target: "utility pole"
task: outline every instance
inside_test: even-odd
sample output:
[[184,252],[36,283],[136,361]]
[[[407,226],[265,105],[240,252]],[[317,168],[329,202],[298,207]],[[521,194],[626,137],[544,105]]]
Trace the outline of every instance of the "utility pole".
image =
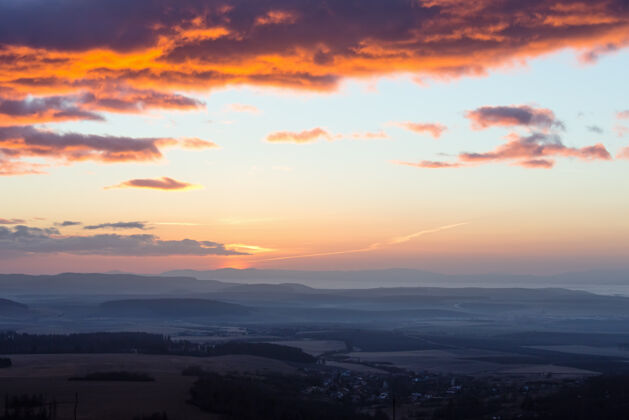
[[78,392],[75,393],[74,411],[74,420],[77,420],[77,416],[78,402]]
[[396,418],[396,399],[394,394],[392,397],[392,419],[395,420]]

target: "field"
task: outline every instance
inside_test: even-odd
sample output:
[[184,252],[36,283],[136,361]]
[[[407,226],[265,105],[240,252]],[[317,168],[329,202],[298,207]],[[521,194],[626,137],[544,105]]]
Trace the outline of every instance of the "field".
[[503,355],[498,352],[468,349],[464,351],[428,350],[385,352],[353,352],[347,354],[355,361],[388,365],[417,372],[424,371],[436,373],[482,376],[497,375],[529,375],[551,374],[572,375],[576,376],[597,374],[597,372],[580,369],[549,364],[542,365],[538,364],[504,363],[491,362],[492,358],[498,359]]
[[[207,370],[221,373],[232,372],[263,372],[294,373],[294,368],[282,362],[251,356],[224,356],[208,358],[201,358],[178,356],[162,356],[127,354],[80,354],[62,355],[12,355],[13,367],[0,370],[0,395],[42,394],[50,400],[70,403],[59,406],[57,420],[73,419],[75,393],[78,393],[78,419],[89,420],[132,419],[136,416],[166,411],[169,419],[187,419],[191,420],[215,418],[187,403],[188,392],[195,378],[181,375],[181,371],[188,366],[200,366]],[[148,373],[155,378],[155,382],[84,382],[68,381],[69,377],[103,371],[128,371]]]
[[305,352],[314,356],[318,356],[326,352],[341,351],[347,347],[344,342],[337,340],[293,340],[289,341],[273,341],[270,343],[299,348]]
[[563,353],[600,356],[617,357],[621,357],[625,358],[629,357],[629,351],[618,347],[598,347],[582,345],[549,345],[545,346],[527,346],[536,349],[552,351]]

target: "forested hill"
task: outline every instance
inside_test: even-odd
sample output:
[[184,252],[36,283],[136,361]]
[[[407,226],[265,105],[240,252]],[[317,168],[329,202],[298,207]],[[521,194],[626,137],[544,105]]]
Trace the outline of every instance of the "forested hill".
[[135,317],[174,317],[178,318],[187,317],[200,317],[234,315],[246,315],[250,313],[250,310],[244,306],[240,305],[205,299],[185,299],[166,298],[162,299],[131,299],[110,301],[102,303],[99,308],[101,313],[108,316]]
[[28,311],[28,306],[11,300],[5,299],[0,298],[0,315],[9,315],[21,313]]

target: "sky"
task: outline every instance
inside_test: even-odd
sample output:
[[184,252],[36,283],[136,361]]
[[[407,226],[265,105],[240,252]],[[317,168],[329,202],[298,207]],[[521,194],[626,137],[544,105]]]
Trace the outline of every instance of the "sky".
[[629,269],[629,49],[629,3],[623,0],[557,1],[367,0],[358,1],[238,0],[226,1],[0,0],[0,272],[36,273],[122,271],[153,273],[174,269],[252,268],[342,270],[406,267],[449,273],[513,273],[544,274],[597,269]]

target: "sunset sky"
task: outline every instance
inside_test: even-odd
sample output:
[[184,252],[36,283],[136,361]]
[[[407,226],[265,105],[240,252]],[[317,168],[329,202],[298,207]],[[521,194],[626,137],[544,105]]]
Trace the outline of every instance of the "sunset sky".
[[407,267],[450,273],[553,273],[606,268],[629,269],[629,28],[629,3],[625,0],[557,1],[483,0],[265,0],[261,1],[133,0],[0,0],[0,272],[46,273],[119,270],[148,273],[181,268],[249,267],[326,270]]

